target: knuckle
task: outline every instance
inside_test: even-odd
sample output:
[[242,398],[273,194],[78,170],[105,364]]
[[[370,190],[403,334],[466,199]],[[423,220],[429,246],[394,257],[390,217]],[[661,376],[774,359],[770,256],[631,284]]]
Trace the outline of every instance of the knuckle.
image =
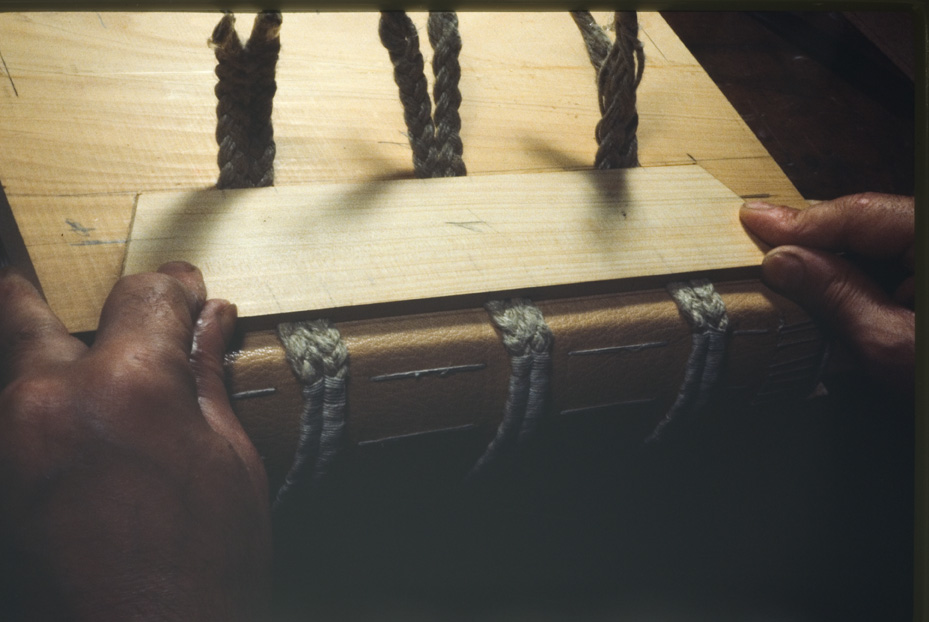
[[912,311],[883,309],[855,334],[858,352],[862,359],[882,371],[901,369],[912,371],[915,367],[916,346],[915,341],[915,315]]
[[35,318],[27,322],[19,324],[6,331],[2,343],[4,351],[10,353],[7,358],[14,358],[23,350],[30,347],[48,335],[60,328],[58,324],[50,319]]
[[25,288],[23,280],[12,268],[7,267],[0,269],[0,301],[18,296],[22,294]]
[[866,209],[872,206],[884,196],[873,192],[863,192],[861,193],[857,193],[849,196],[847,200],[847,204],[858,209]]
[[819,300],[820,312],[825,318],[839,322],[846,322],[849,317],[854,317],[854,312],[861,307],[861,293],[845,275],[839,273],[825,285]]
[[184,396],[183,374],[174,373],[178,367],[186,365],[186,360],[171,363],[170,358],[172,353],[152,343],[144,348],[126,348],[109,354],[106,359],[97,362],[99,372],[89,382],[90,391],[109,405],[114,405],[128,409],[137,409],[141,406],[154,407],[176,402]]
[[0,437],[0,458],[8,471],[15,473],[20,481],[35,477],[43,477],[52,471],[56,465],[67,461],[71,451],[81,436],[81,412],[85,405],[68,390],[68,384],[60,375],[47,374],[18,378],[7,386],[0,395],[0,424],[3,428],[3,433]]
[[[56,376],[48,374],[24,376],[13,380],[4,390],[0,399],[0,410],[3,414],[5,419],[22,419],[24,415],[28,415],[32,418],[43,418],[57,410],[62,403],[66,403],[63,387],[64,383]],[[53,421],[57,421],[60,417],[55,416]]]
[[171,276],[160,273],[146,273],[123,277],[117,285],[122,303],[144,312],[149,315],[157,316],[174,314],[178,308],[190,309],[193,305],[190,295],[181,283]]

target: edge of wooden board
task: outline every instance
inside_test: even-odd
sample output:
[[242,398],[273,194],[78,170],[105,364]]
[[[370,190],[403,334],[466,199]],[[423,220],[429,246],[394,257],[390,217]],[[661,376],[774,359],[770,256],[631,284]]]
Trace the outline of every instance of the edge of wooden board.
[[738,223],[738,208],[743,201],[698,165],[600,171],[591,170],[535,174],[529,173],[432,179],[319,184],[238,190],[140,194],[127,248],[123,274],[154,269],[164,261],[183,260],[200,266],[212,295],[236,302],[242,319],[303,317],[323,315],[342,318],[475,306],[493,297],[523,295],[548,298],[661,286],[671,280],[699,275],[729,279],[757,277],[763,252]]

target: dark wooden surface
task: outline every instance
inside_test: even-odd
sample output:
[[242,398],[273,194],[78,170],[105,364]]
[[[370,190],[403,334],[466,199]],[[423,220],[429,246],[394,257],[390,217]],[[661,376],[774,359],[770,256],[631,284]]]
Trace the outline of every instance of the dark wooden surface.
[[[914,87],[911,78],[840,12],[789,13],[665,12],[661,13],[804,196],[813,199],[827,199],[862,191],[912,194],[914,185]],[[872,25],[898,44],[898,54],[906,57],[907,48],[912,68],[912,24],[898,15],[870,17],[859,13],[855,19]]]

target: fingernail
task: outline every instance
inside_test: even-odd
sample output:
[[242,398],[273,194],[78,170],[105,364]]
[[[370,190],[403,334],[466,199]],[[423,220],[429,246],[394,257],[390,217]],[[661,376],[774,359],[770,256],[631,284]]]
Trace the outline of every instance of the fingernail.
[[768,210],[777,207],[776,205],[762,201],[756,201],[748,201],[743,204],[743,208],[747,209],[760,211],[763,210]]
[[767,283],[775,289],[790,292],[797,291],[802,285],[806,271],[803,261],[792,251],[781,249],[774,249],[765,256],[762,266],[764,278]]
[[235,332],[235,326],[237,318],[237,306],[231,303],[227,303],[218,314],[218,318],[219,326],[223,336],[224,342],[228,344],[232,339]]
[[159,272],[167,272],[176,271],[180,273],[189,273],[198,271],[199,269],[191,263],[184,261],[170,261],[172,262],[167,262],[159,266],[157,270]]

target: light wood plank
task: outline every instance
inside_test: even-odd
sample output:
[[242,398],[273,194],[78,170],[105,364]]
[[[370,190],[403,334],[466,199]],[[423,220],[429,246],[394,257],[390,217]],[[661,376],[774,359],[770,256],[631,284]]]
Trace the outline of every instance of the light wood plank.
[[136,194],[117,194],[98,196],[19,197],[13,204],[13,212],[29,245],[29,252],[50,307],[73,333],[96,329],[100,312],[107,295],[119,277]]
[[[98,312],[124,258],[122,244],[77,247],[65,218],[91,224],[110,241],[124,239],[134,194],[155,191],[203,191],[214,185],[216,174],[214,56],[206,42],[219,13],[0,13],[0,49],[6,65],[0,72],[0,177],[45,289],[69,330],[80,331],[95,326]],[[596,147],[593,135],[598,116],[594,75],[577,30],[566,11],[485,13],[462,11],[462,131],[469,176],[579,170],[591,167]],[[388,57],[377,38],[377,13],[285,13],[274,116],[277,145],[276,180],[277,186],[408,178],[413,168]],[[640,159],[646,167],[698,163],[738,195],[767,195],[771,200],[800,207],[803,200],[659,13],[639,12],[640,35],[646,54],[646,71],[638,93]],[[253,14],[239,13],[239,33],[247,35]],[[410,13],[423,33],[425,13]],[[428,63],[432,51],[423,37],[423,51]],[[598,12],[598,22],[607,24],[610,13]]]
[[616,171],[595,171],[336,184],[227,191],[143,194],[139,199],[127,251],[125,274],[154,269],[165,261],[183,259],[201,267],[213,295],[237,302],[242,317],[259,316],[504,291],[757,266],[763,254],[738,224],[739,198],[700,167],[693,165]]

